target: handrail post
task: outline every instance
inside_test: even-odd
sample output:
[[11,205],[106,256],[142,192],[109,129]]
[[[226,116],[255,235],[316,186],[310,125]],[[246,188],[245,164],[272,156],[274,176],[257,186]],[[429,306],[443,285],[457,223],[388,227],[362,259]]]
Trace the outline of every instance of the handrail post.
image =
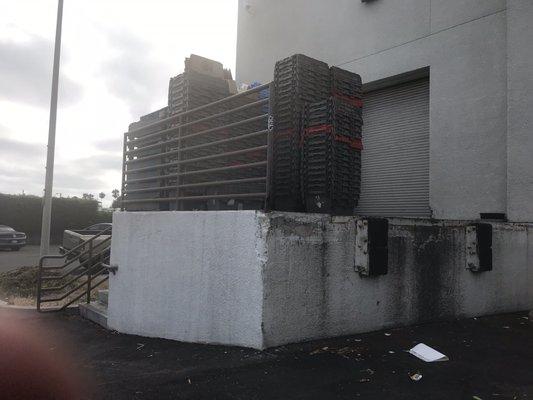
[[36,303],[37,301],[36,307],[38,312],[42,311],[41,310],[41,299],[42,279],[42,268],[43,258],[40,258],[38,267],[37,282],[37,298]]
[[86,301],[88,305],[90,303],[91,289],[91,276],[92,266],[93,256],[92,258],[93,252],[93,243],[92,240],[89,244],[89,265],[87,269],[87,299]]

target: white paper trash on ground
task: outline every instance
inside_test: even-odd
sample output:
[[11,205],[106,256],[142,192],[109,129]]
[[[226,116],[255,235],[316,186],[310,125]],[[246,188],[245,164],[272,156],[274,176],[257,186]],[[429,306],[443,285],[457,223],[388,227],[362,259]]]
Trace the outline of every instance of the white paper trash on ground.
[[413,355],[426,362],[435,362],[448,361],[449,359],[447,356],[428,346],[422,343],[421,343],[409,350],[409,353]]

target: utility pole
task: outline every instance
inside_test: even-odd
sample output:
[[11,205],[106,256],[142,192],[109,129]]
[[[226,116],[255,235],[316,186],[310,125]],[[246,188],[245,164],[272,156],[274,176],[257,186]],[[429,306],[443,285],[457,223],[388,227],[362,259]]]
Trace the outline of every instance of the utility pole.
[[58,0],[58,5],[55,42],[54,59],[50,110],[46,168],[45,187],[43,201],[42,228],[41,232],[40,255],[43,256],[49,254],[51,217],[52,199],[53,179],[55,148],[56,122],[57,113],[58,91],[60,60],[62,23],[63,5],[63,0]]

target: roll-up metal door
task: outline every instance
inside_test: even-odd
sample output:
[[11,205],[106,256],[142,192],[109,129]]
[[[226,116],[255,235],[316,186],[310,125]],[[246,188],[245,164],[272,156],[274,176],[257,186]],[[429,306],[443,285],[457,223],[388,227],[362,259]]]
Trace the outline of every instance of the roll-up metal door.
[[361,193],[357,213],[361,215],[411,217],[431,217],[431,211],[429,205],[429,80],[427,78],[365,93],[363,116],[364,120],[363,135],[362,172]]

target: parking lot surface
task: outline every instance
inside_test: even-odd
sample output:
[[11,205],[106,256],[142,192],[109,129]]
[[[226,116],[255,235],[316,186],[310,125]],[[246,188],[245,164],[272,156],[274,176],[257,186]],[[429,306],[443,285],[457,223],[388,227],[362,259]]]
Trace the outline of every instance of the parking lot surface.
[[[39,314],[32,310],[10,310],[0,308],[0,325],[6,321],[23,324],[30,330],[51,341],[48,352],[53,359],[60,351],[69,351],[74,364],[73,369],[85,375],[84,381],[89,382],[93,392],[84,393],[80,398],[106,399],[284,399],[410,399],[477,399],[533,399],[533,327],[525,313],[520,313],[417,326],[291,345],[260,351],[241,348],[182,343],[173,341],[120,334],[106,330],[78,317],[76,308],[67,313]],[[425,343],[450,357],[448,362],[426,363],[405,351],[419,343]]]
[[[16,268],[28,266],[37,266],[39,261],[40,247],[37,245],[28,245],[17,251],[12,251],[8,249],[0,249],[0,273],[8,271]],[[58,246],[51,246],[50,254],[59,254]]]

